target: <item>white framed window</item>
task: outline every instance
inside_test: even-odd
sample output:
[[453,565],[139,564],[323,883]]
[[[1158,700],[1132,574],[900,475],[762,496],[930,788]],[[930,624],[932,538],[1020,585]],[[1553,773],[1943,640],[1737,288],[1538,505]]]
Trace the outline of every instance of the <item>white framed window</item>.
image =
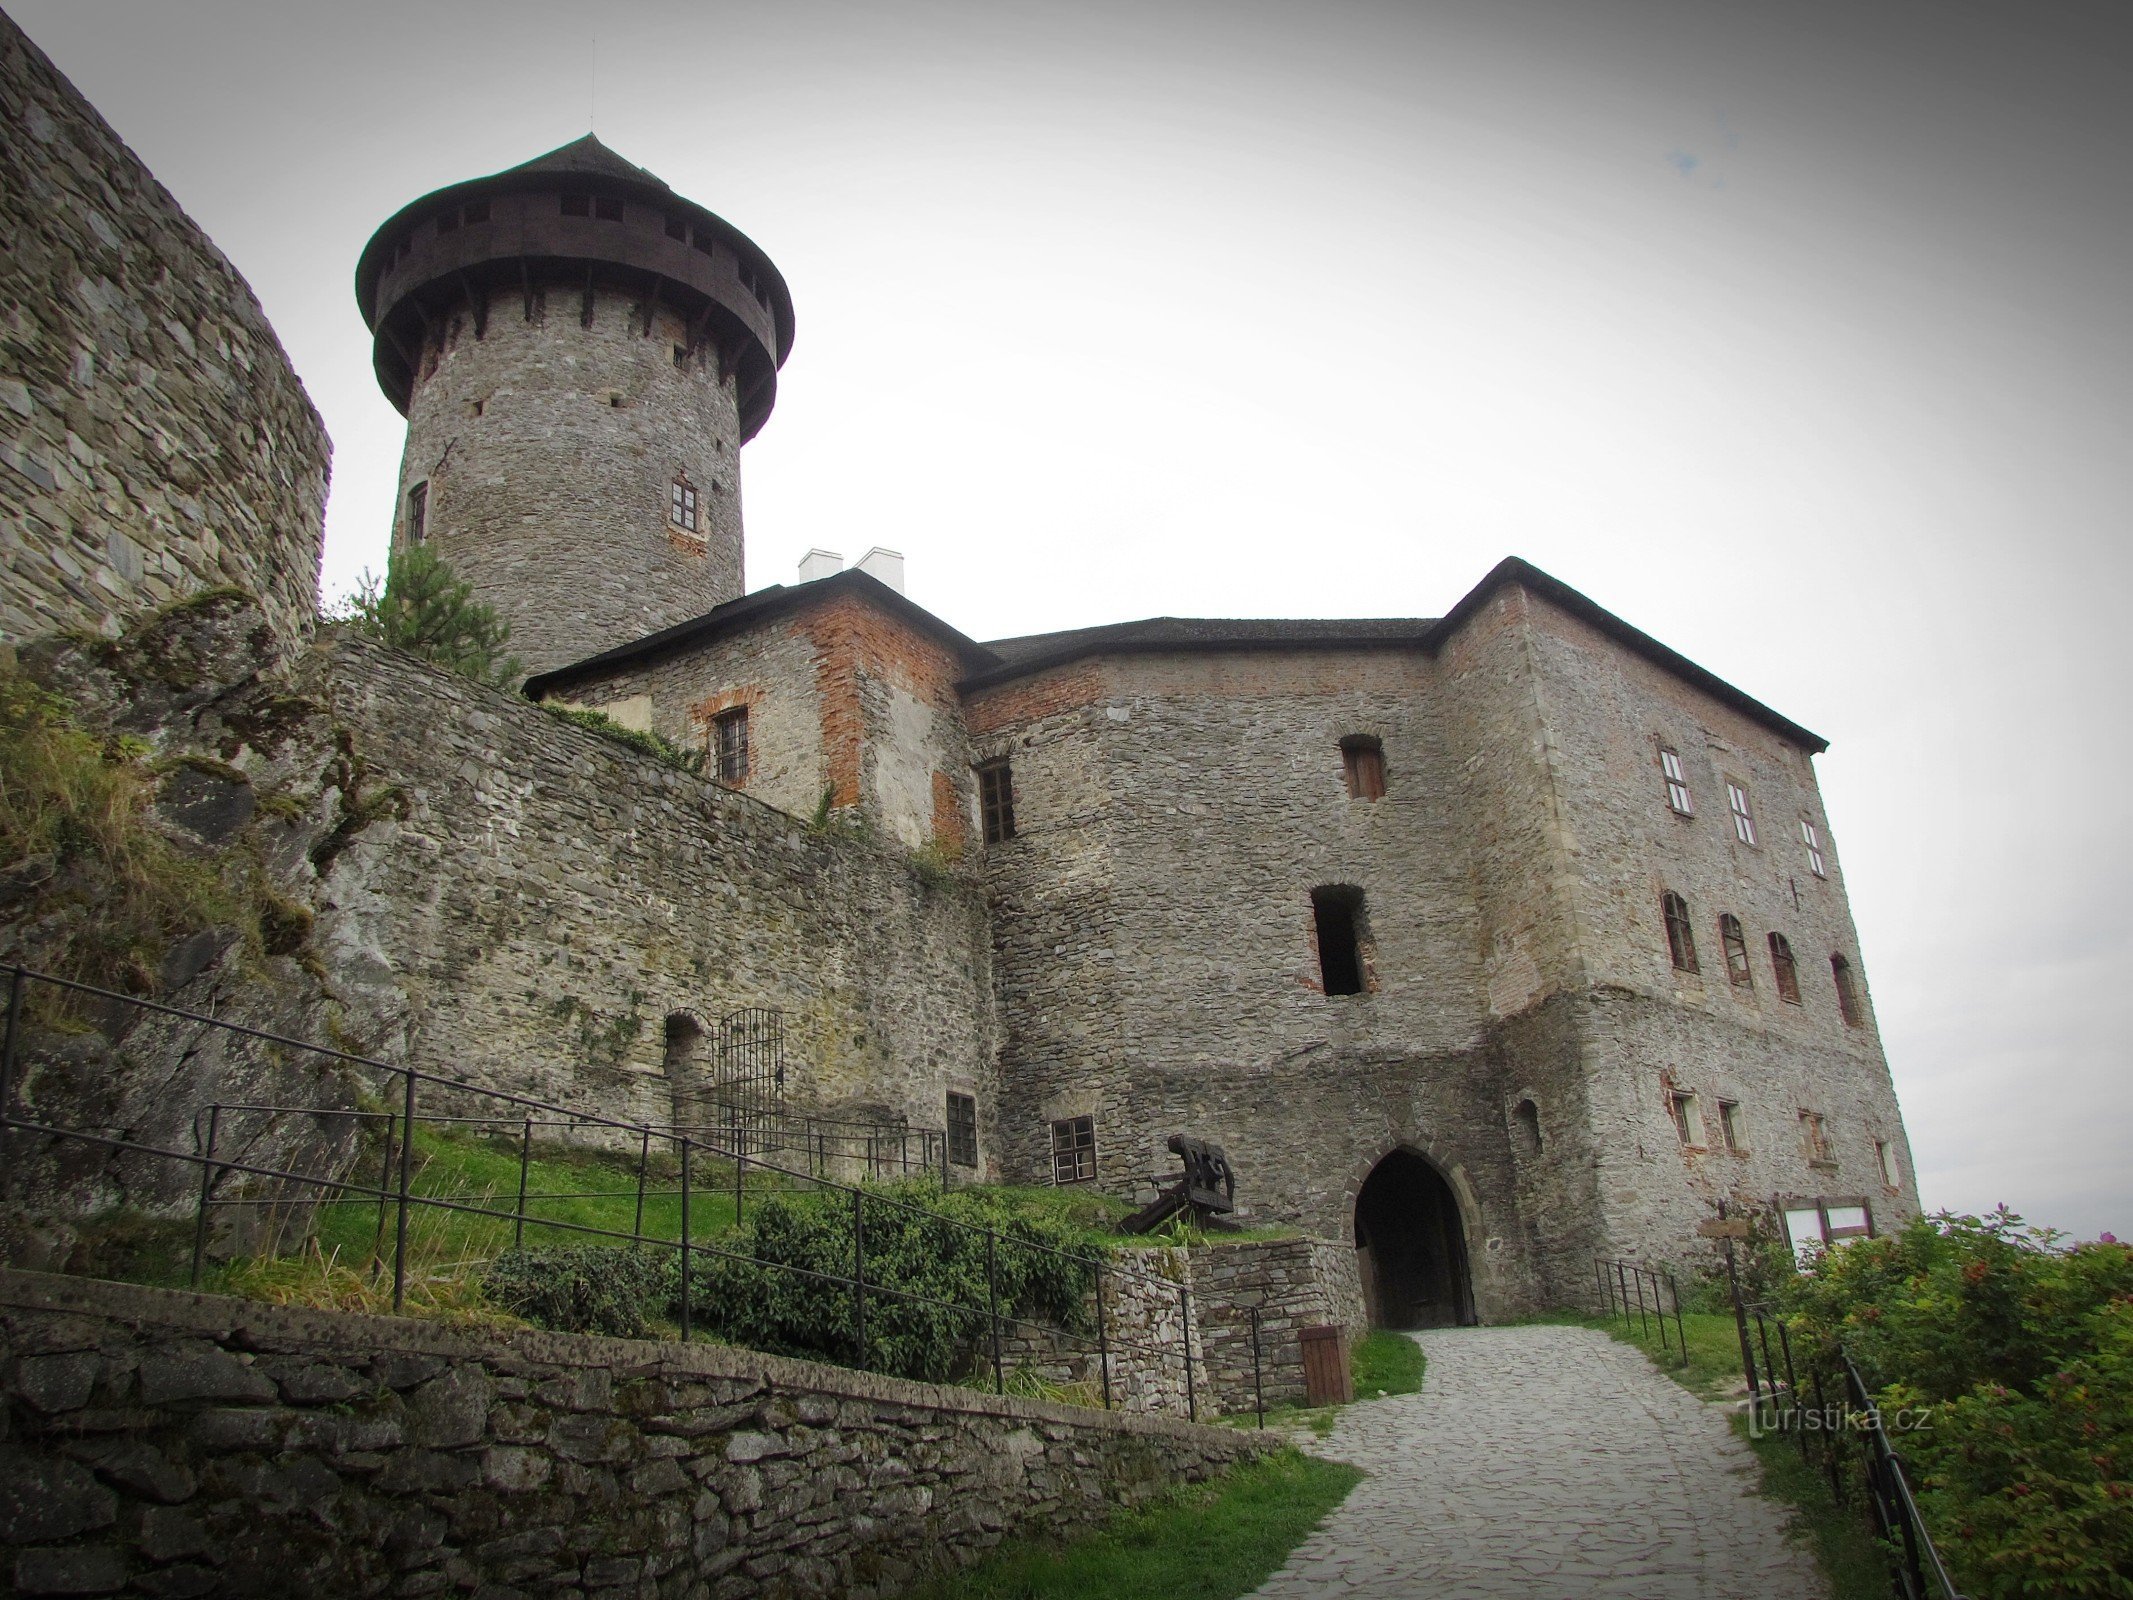
[[1810,868],[1814,876],[1827,878],[1826,864],[1822,852],[1817,828],[1812,821],[1802,818],[1800,824],[1802,839],[1807,851]]
[[1743,1152],[1746,1148],[1740,1121],[1740,1105],[1737,1101],[1719,1100],[1718,1105],[1721,1132],[1724,1145],[1727,1150],[1737,1153]]
[[1787,1197],[1781,1207],[1790,1246],[1800,1269],[1811,1271],[1817,1258],[1826,1251],[1837,1248],[1854,1239],[1873,1236],[1874,1228],[1870,1204],[1864,1197]]
[[1726,784],[1729,803],[1737,837],[1740,842],[1752,846],[1756,845],[1757,839],[1748,794],[1741,784],[1728,779]]
[[1685,777],[1685,771],[1677,751],[1663,745],[1658,752],[1669,806],[1677,815],[1690,816],[1694,813],[1693,799]]
[[699,507],[698,492],[685,476],[672,481],[670,500],[670,521],[676,528],[693,534],[699,530]]
[[1059,1185],[1092,1181],[1096,1176],[1096,1160],[1094,1151],[1093,1118],[1088,1116],[1052,1120],[1049,1125],[1054,1184]]
[[1703,1147],[1706,1137],[1698,1096],[1692,1092],[1676,1091],[1670,1095],[1671,1108],[1681,1144],[1686,1147]]

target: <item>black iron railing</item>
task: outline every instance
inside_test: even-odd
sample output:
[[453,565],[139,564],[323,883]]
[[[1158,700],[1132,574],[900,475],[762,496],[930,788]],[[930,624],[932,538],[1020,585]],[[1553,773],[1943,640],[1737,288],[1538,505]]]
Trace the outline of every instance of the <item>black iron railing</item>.
[[[19,1191],[20,1141],[26,1138],[97,1147],[136,1159],[194,1169],[192,1276],[197,1285],[207,1260],[213,1214],[245,1208],[299,1209],[351,1205],[377,1207],[372,1266],[381,1279],[389,1260],[394,1311],[406,1306],[411,1215],[428,1211],[509,1223],[517,1241],[530,1225],[583,1239],[677,1253],[679,1336],[691,1339],[696,1317],[693,1263],[721,1257],[850,1291],[858,1366],[867,1367],[869,1311],[891,1301],[948,1312],[967,1326],[980,1364],[988,1353],[993,1388],[1006,1392],[1004,1341],[1021,1336],[1092,1360],[1104,1407],[1115,1405],[1121,1374],[1181,1372],[1186,1415],[1198,1417],[1189,1288],[1094,1252],[1063,1249],[1019,1236],[1014,1245],[1089,1267],[1095,1284],[1095,1334],[1018,1315],[1002,1304],[997,1230],[830,1177],[819,1139],[807,1164],[777,1161],[758,1148],[731,1148],[716,1129],[638,1124],[381,1060],[2,963],[6,997],[4,1041],[0,1041],[0,1197]],[[358,1078],[370,1105],[318,1106],[215,1101],[193,1107],[194,1149],[169,1149],[117,1132],[48,1121],[15,1103],[30,1045],[25,1001],[34,989],[69,995],[116,1015],[159,1016],[263,1046],[335,1063]],[[692,1218],[701,1202],[720,1191],[730,1184],[738,1217],[750,1190],[806,1191],[852,1207],[852,1256],[848,1271],[828,1272],[754,1258],[693,1235]],[[987,1263],[984,1304],[946,1300],[884,1283],[867,1256],[867,1220],[901,1212],[983,1239]],[[417,1191],[415,1149],[421,1131],[449,1128],[514,1143],[519,1156],[517,1189],[507,1205],[493,1193],[441,1195]],[[305,1171],[250,1155],[274,1127],[297,1117],[353,1133],[379,1137],[378,1164],[342,1162],[338,1171]],[[558,1191],[531,1188],[536,1128],[547,1142],[635,1155],[634,1190]],[[1157,1343],[1118,1334],[1105,1312],[1105,1280],[1133,1283],[1148,1302],[1177,1297],[1177,1338]],[[537,1202],[632,1195],[634,1220],[629,1230],[534,1213]],[[646,1229],[646,1200],[679,1200],[677,1237]]]
[[1750,1335],[1746,1364],[1752,1432],[1787,1432],[1796,1440],[1802,1463],[1825,1474],[1836,1503],[1863,1507],[1889,1558],[1892,1594],[1899,1600],[1962,1600],[1920,1515],[1905,1469],[1871,1390],[1850,1355],[1839,1348],[1832,1359],[1797,1362],[1786,1322],[1774,1307],[1761,1302],[1740,1307]]
[[[1605,1315],[1619,1316],[1626,1326],[1633,1322],[1648,1339],[1652,1326],[1656,1324],[1663,1351],[1681,1367],[1689,1363],[1680,1296],[1672,1271],[1622,1259],[1595,1257],[1595,1278],[1598,1301]],[[1674,1325],[1670,1340],[1668,1325],[1669,1317]]]

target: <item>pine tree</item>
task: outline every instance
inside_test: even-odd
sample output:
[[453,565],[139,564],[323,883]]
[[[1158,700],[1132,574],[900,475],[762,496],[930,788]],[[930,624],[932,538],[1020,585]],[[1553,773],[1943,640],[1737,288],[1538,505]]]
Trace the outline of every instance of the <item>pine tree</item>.
[[413,545],[392,552],[383,582],[366,570],[340,617],[368,635],[489,685],[507,688],[522,675],[522,661],[504,653],[511,631],[490,606],[473,600],[471,585],[455,576],[449,566],[425,546]]

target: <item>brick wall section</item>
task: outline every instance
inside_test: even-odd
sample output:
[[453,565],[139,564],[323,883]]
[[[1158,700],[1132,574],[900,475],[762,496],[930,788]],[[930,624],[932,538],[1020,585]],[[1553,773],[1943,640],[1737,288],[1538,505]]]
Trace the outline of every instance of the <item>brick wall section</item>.
[[403,788],[407,815],[370,827],[339,857],[322,890],[321,934],[340,982],[385,982],[406,992],[413,1059],[446,1074],[561,1098],[621,1117],[667,1120],[671,1088],[661,1071],[664,1018],[684,1008],[713,1019],[740,1005],[783,1009],[792,1099],[815,1109],[883,1107],[938,1128],[948,1084],[981,1090],[981,1137],[989,1140],[996,1033],[986,912],[978,889],[675,770],[516,699],[349,636],[320,665],[317,689],[366,761],[373,783]]
[[[1260,1397],[1267,1407],[1303,1403],[1306,1394],[1300,1333],[1303,1328],[1330,1325],[1343,1327],[1349,1349],[1367,1327],[1355,1249],[1344,1242],[1302,1237],[1290,1239],[1213,1243],[1190,1252],[1191,1278],[1204,1370],[1209,1390],[1225,1413],[1251,1411]],[[1260,1311],[1259,1353],[1256,1386],[1251,1311]]]
[[0,238],[0,537],[8,579],[0,598],[0,640],[18,641],[75,627],[114,636],[130,615],[204,588],[238,586],[261,596],[271,625],[287,641],[307,639],[314,625],[329,447],[322,425],[246,283],[113,132],[11,20],[0,14]]
[[[536,285],[531,319],[519,294],[495,295],[479,336],[471,307],[437,323],[410,404],[394,527],[396,545],[408,537],[408,491],[426,481],[428,543],[512,628],[511,649],[532,673],[563,665],[701,614],[743,592],[738,417],[733,382],[706,351],[677,366],[673,348],[688,341],[687,328],[673,311],[658,311],[647,337],[637,298],[606,290],[595,292],[590,327],[581,322],[582,285]],[[684,471],[698,492],[700,543],[676,536],[669,521],[670,485]]]
[[608,1597],[893,1595],[926,1573],[966,1563],[1007,1534],[1071,1531],[1180,1482],[1199,1481],[1263,1448],[1245,1433],[917,1384],[718,1347],[663,1345],[548,1334],[445,1331],[433,1325],[6,1272],[0,1282],[7,1423],[0,1459],[0,1528],[15,1592],[257,1596],[578,1593]]

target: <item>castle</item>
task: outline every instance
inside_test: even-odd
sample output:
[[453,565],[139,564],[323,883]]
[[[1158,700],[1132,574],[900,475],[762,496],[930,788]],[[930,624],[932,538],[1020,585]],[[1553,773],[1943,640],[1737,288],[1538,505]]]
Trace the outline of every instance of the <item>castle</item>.
[[[377,231],[356,271],[381,387],[409,419],[393,541],[430,546],[508,621],[531,675],[514,697],[315,621],[325,435],[242,280],[10,24],[2,85],[25,133],[1,188],[15,321],[0,396],[0,496],[10,573],[0,639],[119,631],[163,601],[224,584],[256,597],[260,659],[226,668],[275,687],[281,721],[216,722],[219,783],[283,795],[282,825],[331,844],[261,852],[315,915],[309,1008],[376,1052],[662,1124],[713,1088],[697,1046],[708,1020],[751,1006],[783,1015],[794,1106],[941,1130],[952,1177],[1148,1192],[1178,1131],[1228,1149],[1242,1221],[1290,1224],[1356,1262],[1373,1319],[1398,1325],[1497,1318],[1589,1296],[1595,1254],[1695,1265],[1719,1200],[1783,1215],[1795,1241],[1882,1226],[1917,1210],[1915,1183],[1812,761],[1825,742],[1523,561],[1504,561],[1443,617],[1324,621],[1159,619],[979,643],[904,597],[898,555],[813,556],[797,583],[745,589],[739,451],[768,420],[795,323],[784,279],[750,239],[592,139],[412,202]],[[679,773],[529,702],[586,708],[706,755],[705,775]]]

